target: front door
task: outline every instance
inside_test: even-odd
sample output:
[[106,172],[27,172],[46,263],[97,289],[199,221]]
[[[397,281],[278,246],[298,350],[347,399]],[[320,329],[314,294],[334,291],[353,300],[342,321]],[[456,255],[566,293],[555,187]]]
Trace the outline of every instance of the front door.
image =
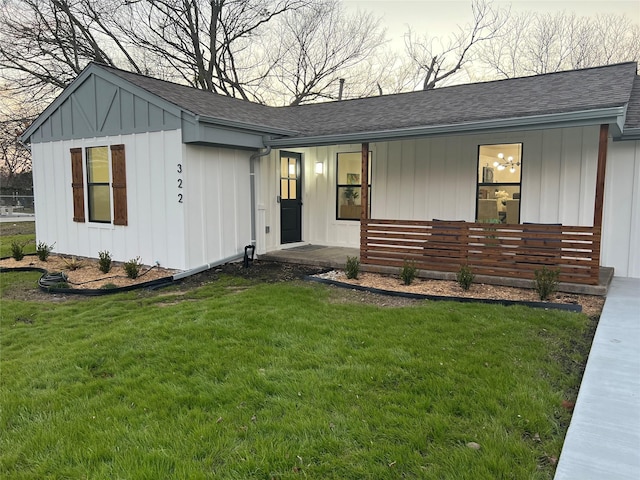
[[301,242],[302,220],[302,210],[301,187],[300,175],[301,171],[301,153],[281,152],[280,161],[280,200],[281,208],[281,243]]

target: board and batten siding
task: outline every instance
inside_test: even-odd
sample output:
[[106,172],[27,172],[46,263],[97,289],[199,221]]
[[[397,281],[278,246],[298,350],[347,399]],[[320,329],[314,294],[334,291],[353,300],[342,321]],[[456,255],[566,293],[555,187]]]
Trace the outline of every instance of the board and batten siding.
[[[361,144],[348,145],[324,146],[308,148],[274,149],[269,156],[261,158],[259,164],[259,180],[257,192],[257,253],[263,253],[281,248],[280,239],[280,205],[277,201],[280,191],[279,163],[281,151],[302,153],[302,242],[332,246],[355,247],[359,246],[359,235],[360,229],[358,221],[336,220],[336,183],[337,153],[361,151]],[[315,174],[315,161],[323,162],[324,174]],[[265,233],[268,227],[269,233]]]
[[598,145],[598,127],[587,127],[503,133],[499,135],[476,135],[428,138],[372,144],[373,156],[372,217],[383,219],[431,220],[436,219],[473,221],[475,217],[478,151],[480,145],[511,143],[522,143],[521,222],[560,223],[579,226],[592,226],[593,217]]
[[[473,221],[475,216],[478,151],[479,145],[523,143],[521,206],[521,222],[560,223],[577,226],[592,226],[593,220],[599,127],[588,127],[510,132],[501,134],[446,136],[387,142],[371,143],[372,159],[372,174],[371,217],[381,219],[427,220],[437,219]],[[303,242],[358,248],[359,244],[359,222],[336,220],[336,155],[340,152],[358,152],[362,146],[358,144],[298,149],[291,149],[303,154]],[[272,226],[264,241],[267,250],[279,248],[279,209],[276,200],[279,150],[261,163],[267,174],[263,179],[263,190],[268,192],[263,201],[268,205],[265,223]],[[325,174],[313,174],[316,160],[325,163]]]
[[[176,202],[176,165],[181,159],[181,134],[179,130],[37,143],[32,144],[35,205],[36,213],[36,240],[54,245],[54,252],[93,258],[98,257],[98,251],[109,251],[115,261],[125,261],[138,257],[147,265],[152,265],[157,261],[164,267],[179,269],[185,268],[184,216],[183,207]],[[128,226],[88,222],[80,223],[73,221],[73,194],[71,184],[71,162],[70,149],[115,145],[121,144],[125,145],[126,165]],[[83,165],[83,174],[86,183],[86,165]],[[87,191],[85,187],[85,209]]]
[[603,215],[603,231],[601,265],[615,267],[614,275],[624,277],[640,278],[640,141],[609,142],[605,186],[604,206]]
[[244,247],[251,243],[251,206],[249,158],[252,152],[214,147],[183,145],[184,150],[183,181],[181,190],[186,217],[185,227],[186,237],[187,268],[194,268],[234,256],[244,252]]

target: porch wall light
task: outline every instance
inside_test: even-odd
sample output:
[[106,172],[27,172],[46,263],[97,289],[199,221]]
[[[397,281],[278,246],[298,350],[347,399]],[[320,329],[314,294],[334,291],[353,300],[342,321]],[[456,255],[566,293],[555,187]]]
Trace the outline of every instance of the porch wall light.
[[318,175],[322,175],[324,171],[324,163],[319,161],[315,163],[315,173]]

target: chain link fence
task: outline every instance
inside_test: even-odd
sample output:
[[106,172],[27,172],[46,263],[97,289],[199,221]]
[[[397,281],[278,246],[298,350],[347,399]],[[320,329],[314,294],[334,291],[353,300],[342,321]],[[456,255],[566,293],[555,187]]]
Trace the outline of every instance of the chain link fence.
[[4,216],[13,215],[34,214],[34,199],[33,195],[24,195],[16,192],[9,195],[0,195],[0,215]]

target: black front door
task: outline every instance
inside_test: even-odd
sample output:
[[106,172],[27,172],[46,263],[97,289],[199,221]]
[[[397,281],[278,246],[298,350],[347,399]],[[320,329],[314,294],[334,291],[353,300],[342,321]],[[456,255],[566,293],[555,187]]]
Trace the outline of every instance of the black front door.
[[288,243],[299,242],[302,240],[301,236],[302,224],[301,226],[302,212],[301,185],[300,177],[301,167],[301,153],[281,152],[280,163],[280,193],[281,215],[281,243]]

